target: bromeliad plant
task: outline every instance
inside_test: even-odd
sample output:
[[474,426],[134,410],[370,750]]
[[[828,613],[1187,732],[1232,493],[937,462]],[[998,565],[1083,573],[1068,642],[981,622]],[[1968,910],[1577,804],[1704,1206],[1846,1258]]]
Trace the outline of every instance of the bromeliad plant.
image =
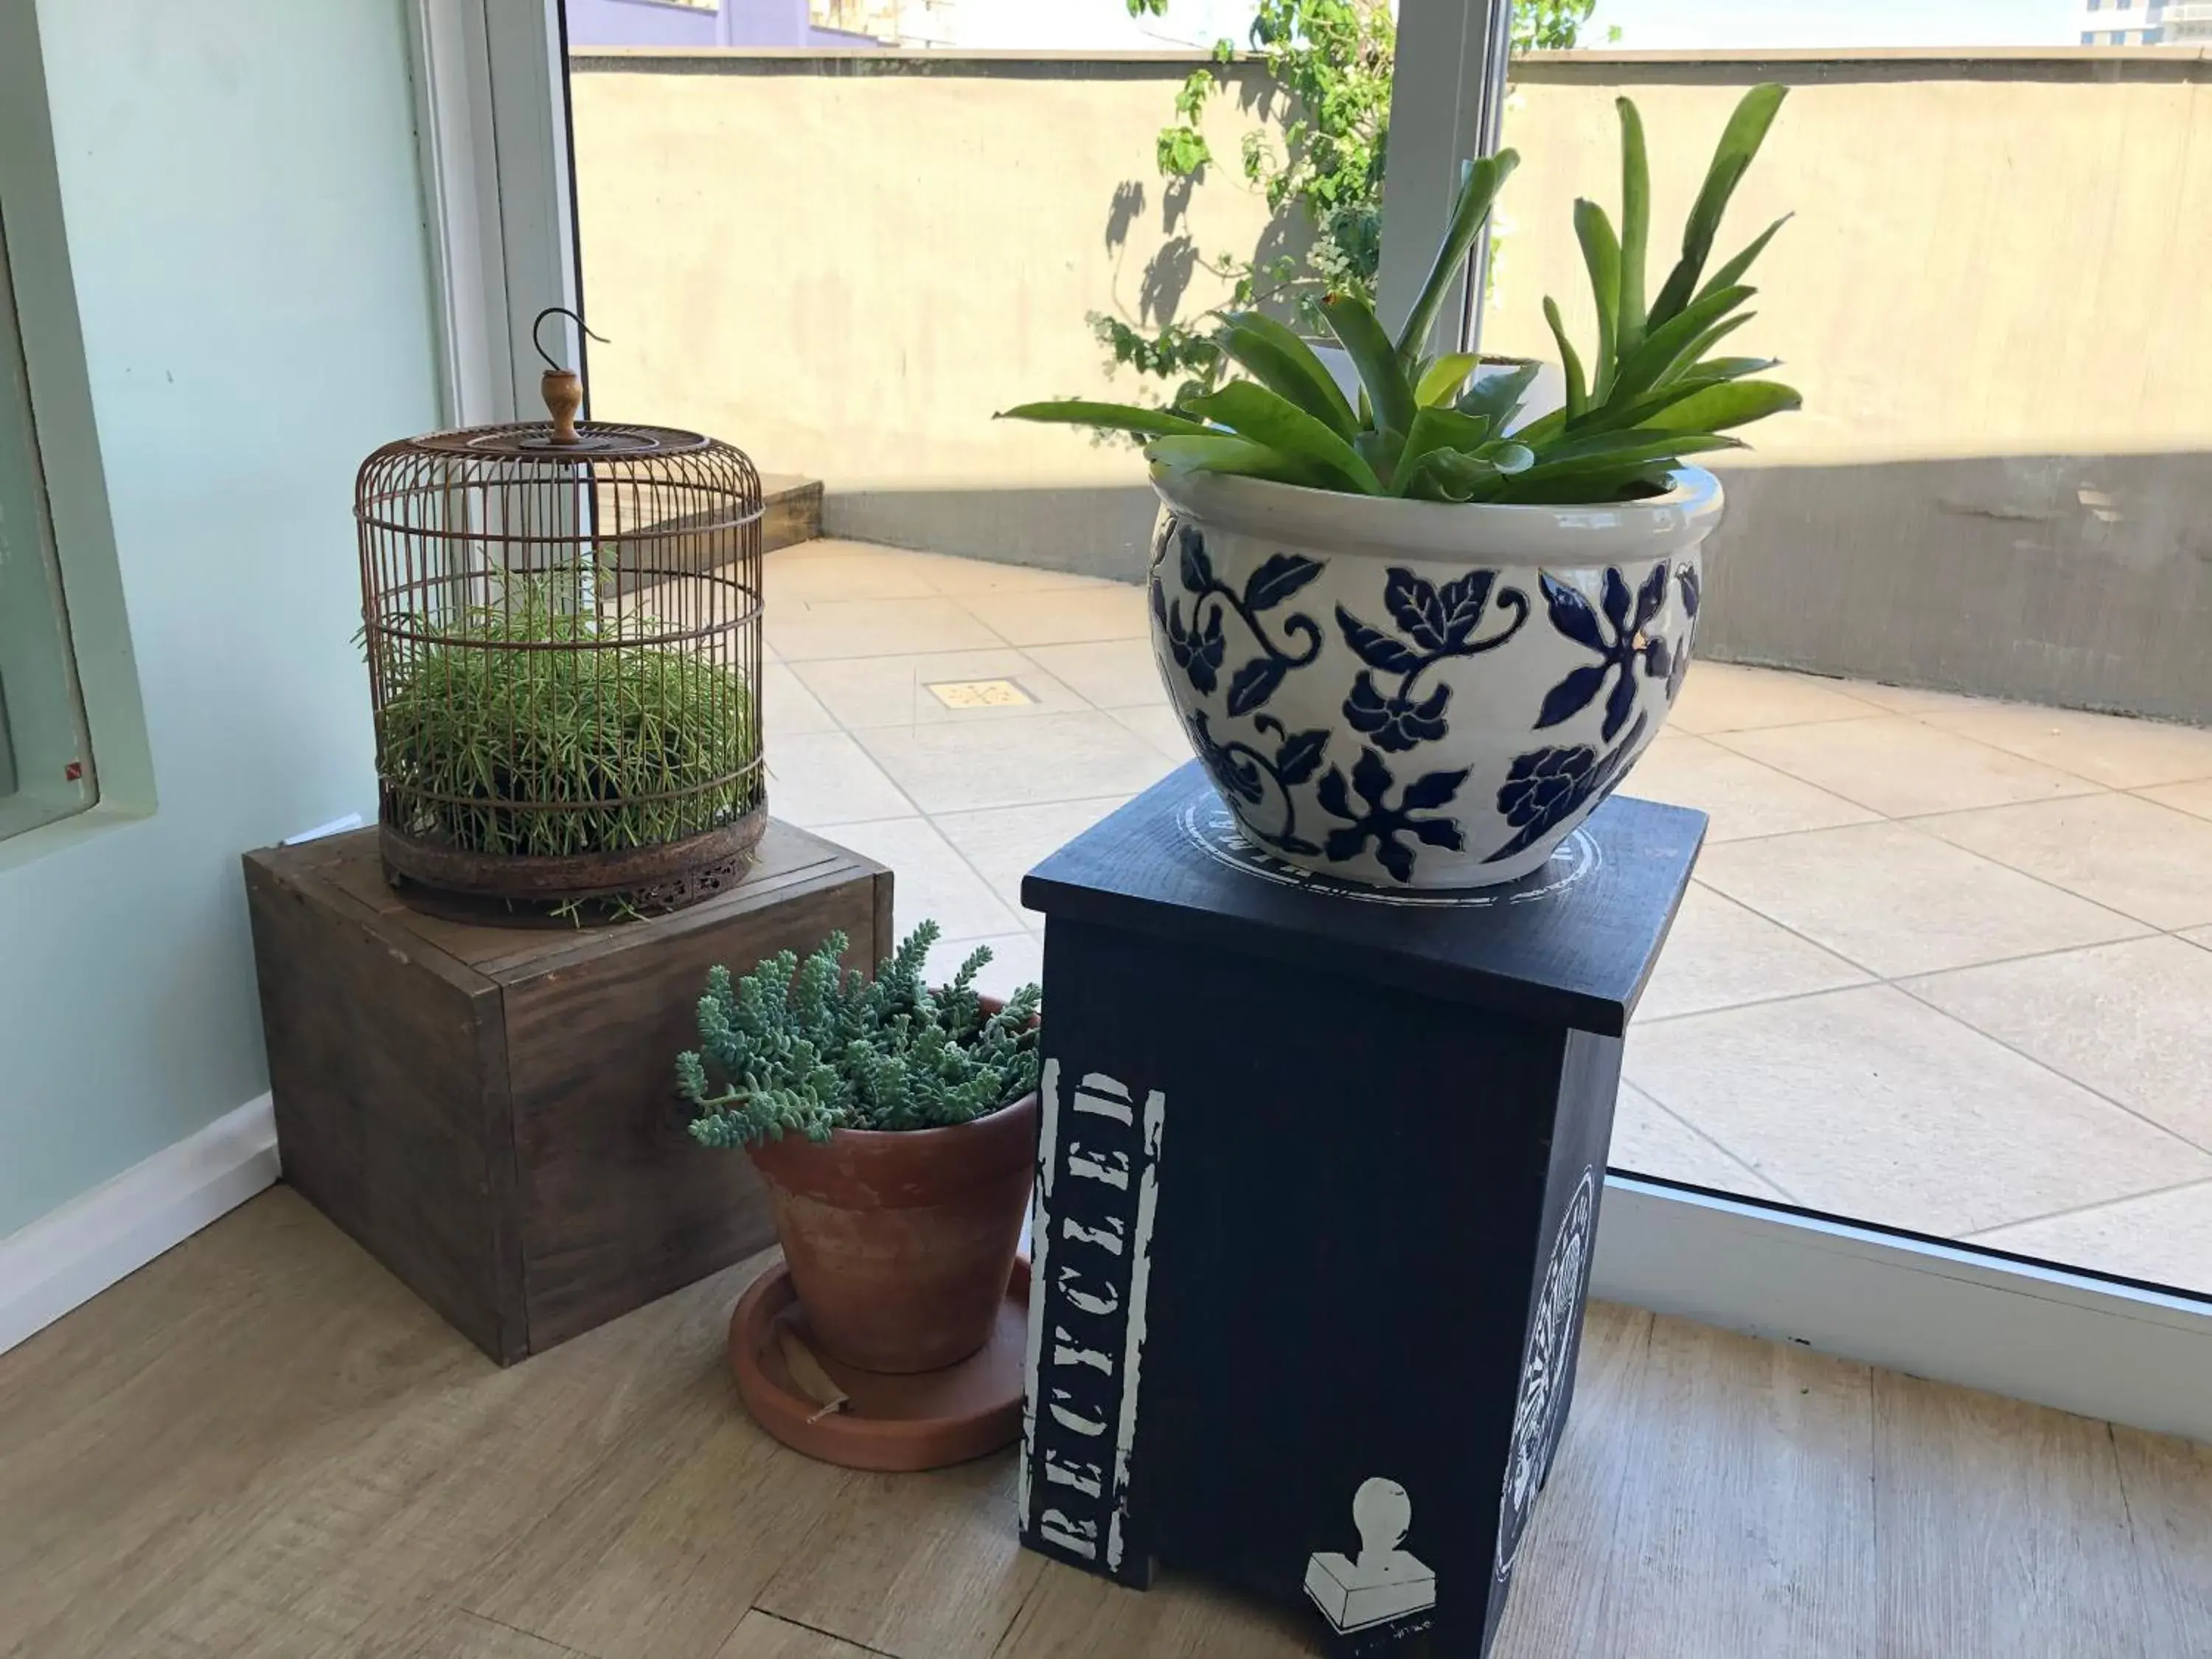
[[698,1113],[689,1128],[708,1147],[741,1148],[795,1133],[823,1143],[837,1129],[905,1130],[963,1124],[1018,1099],[1037,1086],[1039,1066],[1035,1018],[1042,994],[1036,985],[1024,987],[996,1012],[986,1012],[973,982],[993,953],[978,946],[944,989],[932,992],[923,979],[926,955],[940,934],[936,922],[925,921],[880,967],[872,982],[839,968],[849,939],[835,933],[803,963],[786,950],[738,980],[720,965],[712,969],[697,1014],[702,1048],[677,1058],[678,1086]]
[[1323,302],[1323,318],[1358,370],[1362,392],[1356,410],[1308,343],[1284,325],[1254,310],[1232,314],[1218,339],[1223,351],[1249,376],[1160,410],[1075,399],[1024,404],[1005,416],[1128,431],[1147,438],[1146,456],[1170,470],[1233,473],[1340,493],[1460,502],[1578,503],[1617,501],[1663,493],[1669,471],[1686,456],[1743,446],[1728,431],[1800,404],[1796,392],[1761,376],[1773,360],[1709,355],[1752,315],[1742,309],[1756,291],[1741,281],[1784,221],[1778,221],[1707,277],[1705,270],[1729,202],[1764,140],[1787,90],[1770,83],[1749,91],[1729,120],[1683,232],[1680,257],[1649,306],[1644,300],[1650,185],[1643,124],[1632,100],[1618,99],[1623,153],[1623,211],[1619,231],[1597,204],[1577,199],[1573,218],[1595,301],[1598,335],[1587,371],[1551,298],[1543,307],[1560,353],[1566,385],[1565,406],[1525,422],[1519,419],[1536,367],[1471,380],[1480,364],[1474,353],[1427,355],[1423,346],[1518,155],[1510,149],[1467,165],[1447,233],[1406,323],[1394,343],[1363,297],[1340,293]]

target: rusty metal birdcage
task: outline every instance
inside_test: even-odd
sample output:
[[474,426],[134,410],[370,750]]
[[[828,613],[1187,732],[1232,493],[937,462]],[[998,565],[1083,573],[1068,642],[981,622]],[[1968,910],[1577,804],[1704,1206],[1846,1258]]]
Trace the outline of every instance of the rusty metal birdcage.
[[544,378],[552,421],[445,432],[391,443],[368,458],[356,481],[365,638],[374,713],[382,853],[391,874],[448,894],[561,907],[601,899],[645,910],[673,908],[716,892],[742,872],[767,821],[760,713],[762,489],[755,466],[734,447],[692,433],[647,426],[574,422],[580,392],[574,374],[556,368]]

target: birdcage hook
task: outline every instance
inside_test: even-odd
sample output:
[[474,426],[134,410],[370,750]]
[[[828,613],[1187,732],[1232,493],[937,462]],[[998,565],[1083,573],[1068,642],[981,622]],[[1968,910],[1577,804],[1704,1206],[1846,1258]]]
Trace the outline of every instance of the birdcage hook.
[[587,447],[590,441],[578,432],[574,419],[583,403],[582,382],[576,370],[562,368],[544,347],[540,336],[544,321],[557,313],[573,319],[585,336],[605,344],[610,343],[589,329],[578,313],[563,307],[545,307],[533,322],[532,341],[548,368],[541,377],[541,391],[554,427],[549,441],[553,447],[565,449]]
[[532,336],[533,345],[550,372],[567,373],[543,345],[541,335],[542,325],[547,318],[556,315],[565,316],[574,321],[585,336],[601,343],[611,343],[605,337],[591,330],[579,313],[565,307],[553,306],[541,311],[533,322]]

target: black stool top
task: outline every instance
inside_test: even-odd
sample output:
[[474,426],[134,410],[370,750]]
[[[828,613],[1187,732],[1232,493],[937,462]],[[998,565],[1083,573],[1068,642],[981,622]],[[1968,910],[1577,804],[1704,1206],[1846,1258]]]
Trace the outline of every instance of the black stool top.
[[1446,892],[1376,890],[1330,881],[1275,860],[1246,841],[1194,760],[1051,855],[1024,878],[1023,903],[1054,919],[1106,926],[1406,987],[1426,996],[1608,1036],[1623,1036],[1686,888],[1708,823],[1701,811],[1610,796],[1539,871],[1515,884]]

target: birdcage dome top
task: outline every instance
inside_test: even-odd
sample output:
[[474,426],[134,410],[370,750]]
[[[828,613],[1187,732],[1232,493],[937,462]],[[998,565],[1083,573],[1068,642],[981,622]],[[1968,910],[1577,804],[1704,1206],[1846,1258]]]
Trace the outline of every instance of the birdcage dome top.
[[386,446],[386,451],[515,460],[537,465],[645,459],[697,454],[710,450],[738,454],[731,447],[696,433],[661,426],[599,422],[578,422],[574,441],[562,442],[550,422],[539,421],[489,425],[422,434]]

